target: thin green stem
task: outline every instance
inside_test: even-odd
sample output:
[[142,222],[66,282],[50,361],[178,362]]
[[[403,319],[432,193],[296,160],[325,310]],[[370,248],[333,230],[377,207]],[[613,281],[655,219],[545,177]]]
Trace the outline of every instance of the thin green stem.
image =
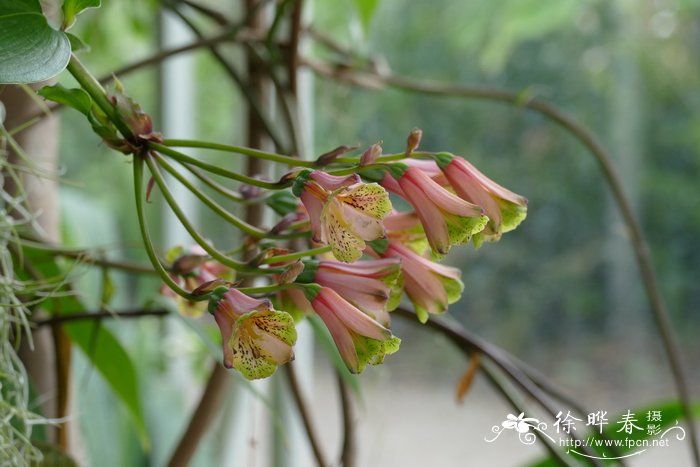
[[215,201],[200,190],[171,165],[160,156],[156,155],[159,165],[161,166],[213,211],[225,220],[247,234],[255,238],[284,239],[295,238],[309,236],[308,232],[296,232],[288,234],[270,234],[266,231],[253,226],[229,212]]
[[269,197],[270,192],[265,192],[257,197],[248,199],[241,196],[238,192],[231,190],[217,182],[203,173],[198,169],[186,163],[179,162],[182,166],[206,185],[221,195],[232,201],[245,205],[251,205],[263,202]]
[[239,272],[243,272],[261,274],[267,274],[281,271],[273,269],[262,269],[234,260],[210,245],[208,241],[196,230],[178,204],[168,187],[158,167],[151,156],[146,156],[146,162],[150,171],[163,196],[175,215],[188,233],[214,260]]
[[71,55],[70,61],[67,66],[67,69],[85,91],[90,95],[93,100],[107,116],[126,139],[132,140],[134,136],[130,128],[123,120],[121,116],[107,97],[105,90],[97,80],[82,64],[75,55]]
[[315,167],[314,161],[306,161],[296,158],[239,146],[230,145],[200,141],[194,140],[172,139],[166,139],[161,143],[167,146],[174,147],[201,148],[238,154],[288,165],[296,167],[304,167],[311,168]]
[[200,161],[187,155],[162,144],[153,142],[149,142],[149,147],[154,150],[162,154],[167,155],[181,163],[193,165],[215,174],[250,185],[272,190],[277,190],[285,188],[291,185],[291,182],[280,183],[263,181],[252,177],[247,176],[221,168],[215,165]]
[[180,163],[182,166],[196,177],[202,182],[221,195],[232,201],[239,203],[245,203],[250,200],[244,198],[238,193],[223,186],[212,179],[203,173],[198,169],[188,164]]
[[385,169],[387,168],[388,164],[384,163],[373,163],[375,164],[370,164],[360,167],[361,166],[356,166],[333,170],[331,171],[327,171],[328,174],[336,176],[345,176],[354,174],[360,172],[364,170]]
[[284,290],[291,289],[303,289],[307,287],[318,287],[317,284],[307,284],[292,283],[288,284],[273,284],[265,286],[253,287],[241,287],[236,289],[242,293],[249,294],[268,294],[273,293]]
[[143,158],[135,157],[133,162],[134,170],[134,189],[138,222],[141,234],[147,254],[155,270],[159,275],[165,284],[176,293],[186,299],[191,301],[202,300],[202,297],[198,297],[194,296],[181,287],[172,279],[159,260],[154,248],[147,226],[144,214],[143,203]]
[[280,255],[271,257],[263,261],[264,264],[272,264],[286,262],[306,257],[315,256],[332,251],[330,246],[324,246],[313,249],[302,251],[297,252],[284,255]]
[[225,220],[247,234],[257,238],[259,238],[265,235],[264,231],[245,222],[229,212],[200,190],[162,157],[156,155],[159,165],[160,165],[206,205]]
[[[388,154],[378,157],[375,163],[393,162],[409,158],[426,158],[431,156],[435,153],[431,152],[422,151],[418,152],[413,152],[409,157],[405,152],[399,153]],[[348,164],[358,164],[360,159],[360,155],[356,157],[340,157],[333,162],[337,163]]]

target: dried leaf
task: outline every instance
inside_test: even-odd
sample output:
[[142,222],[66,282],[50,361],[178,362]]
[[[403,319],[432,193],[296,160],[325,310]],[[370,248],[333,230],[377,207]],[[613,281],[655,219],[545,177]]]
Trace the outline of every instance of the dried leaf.
[[470,360],[469,365],[467,369],[458,382],[456,390],[456,398],[458,403],[462,403],[472,384],[474,378],[480,365],[480,353],[473,353]]

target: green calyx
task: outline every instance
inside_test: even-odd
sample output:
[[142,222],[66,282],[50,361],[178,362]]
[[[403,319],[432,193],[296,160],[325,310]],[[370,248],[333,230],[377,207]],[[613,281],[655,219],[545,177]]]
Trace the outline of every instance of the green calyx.
[[400,180],[408,168],[408,165],[401,163],[394,163],[390,164],[386,164],[386,169],[397,181]]
[[366,244],[372,248],[375,252],[381,255],[385,252],[389,244],[389,240],[385,238],[381,238],[374,240],[370,241],[366,241]]
[[213,315],[216,311],[219,302],[228,291],[230,288],[221,286],[213,290],[210,295],[207,309],[209,313]]
[[308,301],[312,302],[320,292],[322,287],[317,284],[312,283],[308,284],[305,284],[302,290],[303,290],[305,296]]
[[358,170],[358,174],[362,177],[363,180],[371,182],[381,182],[385,175],[385,170],[380,168],[362,168]]
[[319,265],[319,261],[315,260],[303,260],[304,269],[297,277],[295,281],[296,283],[305,284],[310,284],[314,282],[317,269]]
[[292,186],[292,192],[296,197],[300,197],[306,183],[312,172],[313,171],[306,169],[308,170],[303,170],[297,174]]
[[435,155],[434,153],[433,158],[440,168],[440,169],[444,169],[454,158],[455,157],[453,154],[446,152],[441,152],[436,154]]

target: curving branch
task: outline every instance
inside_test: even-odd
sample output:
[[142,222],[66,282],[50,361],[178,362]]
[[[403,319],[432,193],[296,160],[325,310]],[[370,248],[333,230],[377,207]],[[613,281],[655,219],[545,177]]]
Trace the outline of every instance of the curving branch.
[[288,378],[290,390],[297,407],[308,439],[318,466],[325,467],[332,465],[327,462],[321,449],[321,445],[311,419],[311,413],[301,391],[292,362],[284,366],[284,368]]
[[145,309],[139,309],[135,310],[107,311],[87,312],[67,313],[40,320],[34,321],[32,324],[33,327],[40,328],[48,325],[52,326],[57,324],[61,324],[74,321],[95,320],[99,320],[107,318],[138,318],[147,316],[164,317],[170,314],[169,310],[161,309],[155,309],[151,310]]
[[340,458],[342,467],[355,467],[357,464],[357,438],[356,434],[357,428],[353,406],[352,395],[347,384],[340,373],[336,371],[336,376],[340,398],[343,420],[343,441]]
[[[530,398],[538,403],[550,416],[555,417],[558,411],[554,406],[550,397],[537,385],[509,358],[508,354],[497,347],[465,329],[458,324],[436,317],[432,316],[424,325],[441,333],[451,341],[459,348],[466,353],[477,352],[486,357],[508,376],[519,389]],[[399,307],[392,313],[404,318],[408,318],[413,322],[418,323],[415,312]],[[596,459],[587,459],[593,465],[601,465]],[[580,439],[573,432],[568,435],[574,440]],[[585,447],[581,448],[588,454],[593,454]]]

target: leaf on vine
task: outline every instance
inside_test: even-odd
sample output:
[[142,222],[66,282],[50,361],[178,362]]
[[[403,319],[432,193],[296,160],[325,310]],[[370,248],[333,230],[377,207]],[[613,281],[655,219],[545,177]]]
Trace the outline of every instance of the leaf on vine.
[[65,33],[53,29],[48,23],[42,12],[39,0],[15,0],[11,1],[0,1],[0,83],[29,83],[42,81],[51,78],[63,70],[67,65],[70,58],[71,48],[69,40]]
[[92,108],[92,100],[88,94],[83,90],[79,88],[70,89],[58,84],[51,86],[45,86],[38,91],[38,94],[48,100],[71,107],[77,110],[87,116],[89,116]]
[[363,27],[365,31],[367,30],[374,14],[379,3],[379,0],[354,0],[354,4]]
[[66,33],[70,43],[72,52],[74,53],[76,52],[83,51],[87,52],[90,51],[90,46],[83,42],[80,38],[75,35],[71,33]]
[[101,0],[65,0],[62,7],[63,17],[62,29],[65,30],[69,29],[74,23],[77,16],[85,10],[91,8],[98,8],[101,4]]

